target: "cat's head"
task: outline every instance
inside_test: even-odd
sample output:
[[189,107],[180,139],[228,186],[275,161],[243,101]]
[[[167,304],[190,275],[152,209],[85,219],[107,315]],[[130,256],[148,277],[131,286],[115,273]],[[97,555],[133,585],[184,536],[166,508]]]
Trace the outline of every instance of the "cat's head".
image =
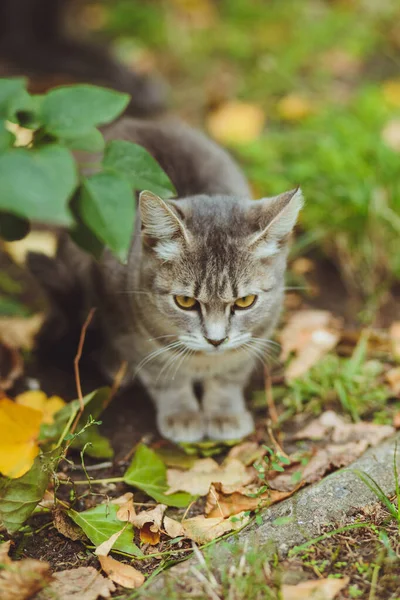
[[188,349],[206,352],[219,352],[247,345],[256,346],[255,338],[261,337],[274,326],[282,301],[288,242],[303,202],[301,190],[296,189],[277,196],[256,201],[229,197],[194,196],[176,201],[164,201],[149,191],[142,192],[139,200],[143,250],[142,268],[145,284],[150,290],[161,319],[165,319],[170,329]]

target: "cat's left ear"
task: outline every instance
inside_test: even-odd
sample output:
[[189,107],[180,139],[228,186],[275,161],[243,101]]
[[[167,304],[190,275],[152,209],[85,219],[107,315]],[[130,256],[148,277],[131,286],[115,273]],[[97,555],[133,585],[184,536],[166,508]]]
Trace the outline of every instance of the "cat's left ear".
[[296,223],[298,215],[304,203],[303,195],[300,187],[271,198],[264,198],[255,202],[251,209],[251,216],[256,222],[257,231],[250,240],[250,249],[257,253],[260,258],[267,258],[278,253],[281,248],[286,244]]

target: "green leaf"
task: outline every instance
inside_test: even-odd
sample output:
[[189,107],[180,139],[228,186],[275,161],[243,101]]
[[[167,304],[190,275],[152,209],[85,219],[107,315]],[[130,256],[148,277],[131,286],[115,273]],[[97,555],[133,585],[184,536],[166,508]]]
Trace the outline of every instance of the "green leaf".
[[68,514],[79,527],[81,527],[86,535],[96,547],[108,539],[114,534],[120,531],[126,526],[123,532],[119,537],[112,548],[136,556],[143,556],[141,550],[133,543],[134,533],[132,525],[119,521],[116,516],[118,510],[118,506],[113,504],[99,504],[93,508],[79,513],[72,509],[68,511]]
[[[62,433],[68,421],[76,416],[80,408],[79,400],[76,399],[70,402],[54,415],[54,421],[51,425],[42,424],[39,437],[39,441],[52,440],[57,440]],[[108,399],[111,391],[110,387],[102,387],[84,396],[83,403],[85,408],[78,423],[82,425],[87,423],[89,417],[95,419],[100,415],[104,408],[105,403]]]
[[0,118],[8,118],[10,110],[11,103],[21,94],[25,91],[26,80],[22,78],[2,78],[0,81]]
[[176,195],[176,191],[171,181],[155,159],[150,155],[146,149],[139,145],[127,141],[119,140],[114,140],[107,143],[103,164],[104,170],[121,174],[128,179],[135,190],[149,190],[165,198],[169,198]]
[[16,148],[0,154],[0,209],[28,219],[59,225],[71,225],[72,219],[67,204],[77,184],[77,175],[75,163],[72,156],[68,150],[58,145],[50,145],[36,150],[28,150]]
[[142,444],[138,447],[130,465],[124,475],[124,480],[127,484],[143,491],[158,502],[171,506],[178,507],[186,507],[195,499],[187,493],[178,493],[170,495],[165,494],[168,488],[166,473],[166,466],[153,450]]
[[93,458],[105,459],[114,457],[114,451],[108,439],[100,433],[98,425],[92,425],[73,440],[71,447],[79,450],[85,447],[85,455],[88,455]]
[[7,241],[14,241],[19,240],[23,238],[28,234],[30,230],[30,226],[29,221],[26,220],[11,214],[10,213],[0,212],[0,237]]
[[90,131],[93,127],[113,121],[126,107],[130,99],[128,95],[108,89],[90,85],[74,85],[61,87],[53,90],[46,94],[41,107],[41,117],[47,131],[61,138],[74,136],[78,137]]
[[120,258],[125,262],[129,249],[133,230],[135,211],[135,199],[128,181],[112,173],[98,173],[84,180],[79,203],[79,213],[83,221],[95,234],[101,240]]
[[7,149],[12,147],[16,139],[14,134],[6,129],[4,121],[0,121],[0,152],[2,152],[6,150]]
[[16,479],[11,479],[4,477],[0,477],[0,521],[6,528],[9,533],[13,533],[19,529],[30,516],[42,498],[50,480],[52,473],[56,468],[62,452],[62,448],[57,448],[49,452],[41,454],[37,456],[31,469],[21,477]]
[[63,141],[65,145],[69,148],[74,150],[78,150],[90,152],[99,152],[104,149],[105,143],[102,133],[96,128],[93,128],[80,135],[68,137],[67,135],[63,136]]

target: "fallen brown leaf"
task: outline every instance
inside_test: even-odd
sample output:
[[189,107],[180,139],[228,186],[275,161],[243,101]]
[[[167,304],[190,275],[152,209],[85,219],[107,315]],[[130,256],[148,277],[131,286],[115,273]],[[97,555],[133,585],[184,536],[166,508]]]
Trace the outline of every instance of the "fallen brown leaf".
[[70,570],[66,570],[54,573],[53,580],[49,586],[34,599],[36,600],[95,600],[99,597],[104,598],[110,598],[111,594],[116,588],[112,581],[106,578],[93,568],[94,567],[81,567]]
[[290,585],[284,584],[281,588],[282,600],[333,600],[341,590],[347,586],[349,582],[349,577],[344,577],[340,579],[326,578],[301,582],[296,585]]
[[182,524],[174,519],[164,515],[163,527],[165,532],[169,537],[174,538],[179,537],[184,535],[184,529]]
[[20,377],[23,371],[23,362],[19,353],[16,349],[9,346],[0,341],[0,390],[4,391],[10,389],[18,377]]
[[209,115],[207,119],[207,126],[208,130],[214,139],[221,143],[228,144],[237,144],[249,142],[258,138],[263,131],[265,120],[265,114],[261,107],[256,105],[235,101],[231,101],[223,104]]
[[372,446],[376,445],[381,441],[394,433],[393,426],[365,422],[361,421],[357,423],[348,423],[333,411],[326,411],[293,436],[293,439],[325,439],[340,444],[351,442],[363,441]]
[[154,509],[147,511],[143,511],[136,515],[132,515],[129,520],[134,526],[140,529],[140,537],[143,542],[152,545],[157,545],[160,540],[161,527],[163,516],[167,506],[159,503]]
[[43,315],[38,313],[30,317],[0,317],[0,340],[8,346],[17,349],[22,348],[28,350],[32,349],[34,343],[34,339],[42,324],[43,320]]
[[392,343],[392,345],[393,353],[396,358],[400,358],[400,322],[398,321],[391,324],[389,331],[389,333]]
[[115,543],[123,532],[126,526],[121,529],[121,530],[117,532],[112,535],[108,539],[103,542],[96,548],[95,553],[98,557],[105,556],[107,556],[111,550]]
[[109,556],[99,556],[100,563],[103,570],[112,581],[128,589],[134,589],[139,587],[144,583],[145,579],[143,574],[132,566],[124,563],[122,563]]
[[[74,541],[79,540],[83,540],[87,539],[81,528],[76,525],[66,514],[64,510],[57,506],[53,512],[53,522],[55,527],[59,533],[70,539]],[[54,503],[54,497],[53,499],[53,505]]]
[[286,371],[285,376],[288,381],[304,374],[326,354],[335,347],[340,338],[341,323],[329,311],[317,310],[302,310],[292,315],[281,332],[280,337],[282,348],[282,360],[287,360],[292,352],[296,353],[296,357],[291,361]]
[[8,555],[10,547],[10,541],[0,545],[0,563],[5,566],[0,571],[0,600],[27,600],[32,597],[46,586],[51,581],[52,577],[49,564],[38,560],[28,558],[18,561],[12,561]]
[[239,444],[233,447],[229,452],[227,456],[227,460],[235,459],[240,461],[243,465],[248,466],[253,465],[255,461],[265,456],[266,452],[265,448],[259,446],[256,442],[252,442],[248,441]]
[[211,541],[231,531],[239,529],[247,523],[249,519],[249,517],[242,514],[237,514],[235,520],[227,519],[220,517],[210,518],[203,515],[199,515],[193,518],[187,519],[182,522],[185,536],[199,544],[203,544]]
[[270,490],[256,497],[248,495],[256,493],[256,489],[246,488],[231,493],[227,492],[226,487],[220,484],[213,484],[210,489],[209,493],[206,500],[205,514],[210,518],[225,518],[230,516],[239,514],[244,511],[254,510],[269,506],[290,496],[294,490],[288,492],[282,491]]
[[250,483],[254,480],[256,473],[253,469],[247,468],[240,460],[234,459],[228,459],[221,465],[211,458],[199,459],[192,468],[186,471],[171,469],[167,469],[167,480],[169,487],[167,494],[171,494],[177,491],[185,491],[193,495],[198,495],[203,496],[208,493],[211,483],[218,482],[239,487]]
[[400,396],[400,367],[396,367],[391,369],[386,373],[386,379],[389,384],[391,390],[396,396]]

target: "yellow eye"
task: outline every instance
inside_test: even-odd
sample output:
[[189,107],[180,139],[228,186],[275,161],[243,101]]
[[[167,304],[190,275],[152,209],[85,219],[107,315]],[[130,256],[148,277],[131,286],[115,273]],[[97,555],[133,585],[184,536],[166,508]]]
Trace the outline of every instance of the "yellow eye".
[[197,305],[197,301],[194,298],[186,296],[180,295],[175,295],[174,298],[176,304],[181,308],[186,310],[190,310],[194,309]]
[[252,294],[237,299],[234,304],[234,307],[240,309],[246,309],[251,307],[255,302],[257,298],[257,296],[253,294]]

